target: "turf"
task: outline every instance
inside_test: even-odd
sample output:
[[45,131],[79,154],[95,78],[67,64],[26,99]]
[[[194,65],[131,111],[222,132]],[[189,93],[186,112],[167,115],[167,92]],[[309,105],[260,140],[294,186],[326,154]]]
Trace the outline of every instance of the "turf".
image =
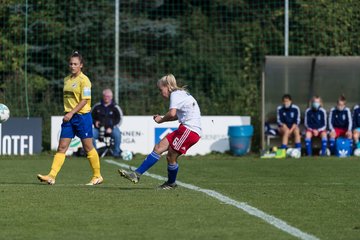
[[[205,194],[182,188],[171,191],[162,191],[155,188],[162,182],[144,176],[139,184],[134,185],[119,177],[116,171],[118,167],[102,161],[102,171],[105,181],[103,185],[92,187],[82,185],[90,179],[91,173],[87,160],[83,158],[68,158],[53,187],[38,183],[36,177],[36,173],[47,173],[53,158],[49,155],[16,157],[0,156],[0,239],[170,239],[296,239],[290,235],[234,207],[221,203]],[[244,202],[278,218],[303,231],[322,239],[360,239],[360,158],[346,158],[260,159],[256,156],[234,157],[227,155],[215,154],[206,156],[184,157],[180,160],[179,180],[204,188],[215,190],[239,202]],[[166,176],[166,168],[165,159],[163,158],[150,172]],[[126,163],[138,165],[144,156],[136,156],[134,160]]]

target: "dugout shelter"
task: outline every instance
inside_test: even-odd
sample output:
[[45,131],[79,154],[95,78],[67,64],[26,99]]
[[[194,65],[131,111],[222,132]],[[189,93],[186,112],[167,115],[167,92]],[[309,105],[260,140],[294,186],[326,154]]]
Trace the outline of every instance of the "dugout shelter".
[[289,57],[281,56],[266,56],[263,68],[262,77],[262,127],[261,136],[263,149],[273,146],[279,141],[280,137],[265,134],[264,123],[269,123],[276,128],[276,107],[280,105],[283,94],[287,93],[291,94],[294,104],[298,105],[301,111],[301,124],[303,124],[304,113],[309,104],[309,101],[313,95],[319,95],[323,101],[324,107],[328,112],[336,103],[338,96],[344,94],[347,100],[347,107],[352,109],[355,104],[360,104],[360,57],[329,57],[293,56]]

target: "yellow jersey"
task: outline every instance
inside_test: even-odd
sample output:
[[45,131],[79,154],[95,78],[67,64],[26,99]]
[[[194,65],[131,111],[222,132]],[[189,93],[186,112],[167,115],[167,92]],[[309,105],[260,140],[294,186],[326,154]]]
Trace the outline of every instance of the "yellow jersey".
[[82,100],[86,99],[87,101],[86,105],[77,113],[83,114],[91,111],[91,83],[88,77],[81,72],[77,77],[71,79],[71,75],[65,77],[64,82],[63,95],[64,93],[64,110],[65,112],[69,112],[73,110],[80,102]]

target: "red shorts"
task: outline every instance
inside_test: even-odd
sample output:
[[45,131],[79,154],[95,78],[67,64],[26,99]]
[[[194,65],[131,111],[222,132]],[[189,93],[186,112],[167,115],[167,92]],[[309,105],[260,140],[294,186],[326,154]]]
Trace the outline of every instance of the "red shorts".
[[346,135],[347,129],[334,128],[334,130],[336,134],[336,138],[341,136],[345,136]]
[[[316,137],[321,137],[321,135],[324,131],[326,134],[326,130],[321,130],[323,131],[318,131],[318,136]],[[314,136],[313,132],[314,134],[314,129],[307,129],[306,132],[311,132]]]
[[185,154],[189,148],[199,141],[200,137],[196,132],[192,131],[184,126],[185,125],[180,125],[178,129],[167,135],[166,137],[169,142],[172,149],[181,154]]

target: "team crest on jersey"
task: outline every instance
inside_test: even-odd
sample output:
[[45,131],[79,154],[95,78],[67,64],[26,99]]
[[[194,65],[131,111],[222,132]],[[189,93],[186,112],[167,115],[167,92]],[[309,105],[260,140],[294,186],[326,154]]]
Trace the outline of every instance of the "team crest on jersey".
[[75,84],[74,82],[72,85],[72,88],[76,88],[77,86],[76,82]]
[[342,117],[343,120],[347,119],[346,118],[345,114],[343,114]]
[[88,97],[91,96],[91,91],[90,87],[84,87],[83,90],[83,95],[84,97]]
[[294,118],[294,113],[292,111],[290,114],[291,118]]

